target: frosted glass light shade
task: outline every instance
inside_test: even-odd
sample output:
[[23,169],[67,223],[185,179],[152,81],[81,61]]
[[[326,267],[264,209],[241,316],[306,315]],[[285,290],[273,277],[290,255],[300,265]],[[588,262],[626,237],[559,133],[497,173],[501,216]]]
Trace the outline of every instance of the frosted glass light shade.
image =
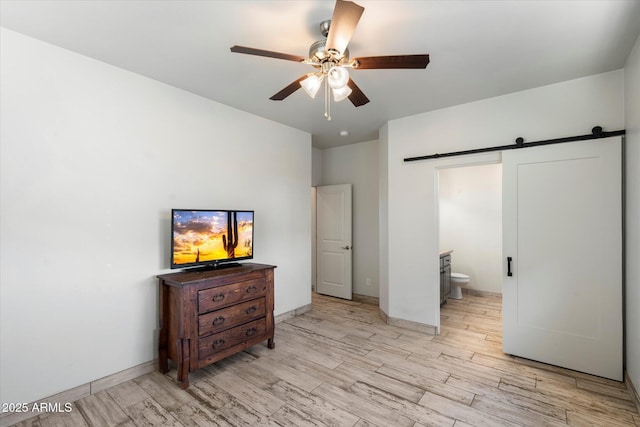
[[323,78],[323,76],[319,77],[315,74],[313,74],[308,77],[300,82],[301,86],[304,90],[311,98],[315,98],[316,95],[320,89]]
[[339,89],[344,88],[347,84],[349,80],[349,74],[346,68],[339,66],[334,66],[329,70],[328,75],[328,82],[329,86],[333,89]]
[[341,101],[348,97],[352,92],[351,88],[345,85],[341,88],[336,89],[332,89],[334,98],[334,101],[337,102]]

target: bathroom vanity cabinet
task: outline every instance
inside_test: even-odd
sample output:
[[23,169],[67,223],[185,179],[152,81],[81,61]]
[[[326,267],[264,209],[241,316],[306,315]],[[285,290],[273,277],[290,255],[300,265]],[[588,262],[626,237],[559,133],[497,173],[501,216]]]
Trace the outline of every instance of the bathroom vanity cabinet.
[[451,288],[451,251],[440,252],[440,305],[445,303],[450,294]]

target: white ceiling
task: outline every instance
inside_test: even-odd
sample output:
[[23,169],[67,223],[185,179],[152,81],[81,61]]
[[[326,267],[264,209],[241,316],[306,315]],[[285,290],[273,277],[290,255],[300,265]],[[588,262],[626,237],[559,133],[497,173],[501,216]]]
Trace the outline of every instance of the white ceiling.
[[[425,70],[353,70],[350,75],[372,102],[356,109],[348,100],[332,104],[332,122],[325,121],[323,96],[311,100],[301,89],[283,101],[270,101],[269,97],[313,68],[296,62],[232,53],[228,49],[235,44],[307,57],[309,45],[321,38],[318,28],[320,22],[331,18],[335,1],[211,1],[121,0],[102,1],[84,0],[28,1],[0,0],[0,22],[2,26],[225,104],[312,133],[314,147],[324,148],[377,139],[380,126],[392,119],[621,68],[640,33],[640,0],[415,1],[355,0],[366,9],[349,45],[351,57],[429,53],[431,61]],[[340,130],[348,130],[349,136],[339,137]]]

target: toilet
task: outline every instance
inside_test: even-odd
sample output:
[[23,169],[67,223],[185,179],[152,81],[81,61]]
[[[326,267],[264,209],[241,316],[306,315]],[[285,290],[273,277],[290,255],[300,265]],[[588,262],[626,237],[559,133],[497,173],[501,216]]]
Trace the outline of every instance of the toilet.
[[470,276],[460,273],[453,272],[451,275],[451,285],[450,294],[449,298],[456,299],[462,299],[462,292],[461,288],[466,287],[470,281]]

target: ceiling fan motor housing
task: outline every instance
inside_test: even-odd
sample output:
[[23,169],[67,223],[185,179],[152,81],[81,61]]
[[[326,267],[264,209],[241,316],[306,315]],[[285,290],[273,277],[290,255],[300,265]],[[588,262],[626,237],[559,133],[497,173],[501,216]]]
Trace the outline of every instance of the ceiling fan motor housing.
[[322,35],[322,36],[326,38],[328,35],[330,27],[331,21],[332,20],[325,20],[320,23],[320,32]]
[[337,63],[344,63],[349,62],[349,49],[345,49],[343,56],[336,52],[326,50],[326,40],[318,40],[312,44],[309,50],[309,58],[313,60],[317,60],[318,62],[322,62],[333,59],[332,60]]
[[325,20],[320,23],[320,32],[325,39],[314,42],[309,49],[309,59],[322,63],[328,61],[330,61],[337,65],[343,64],[349,62],[349,53],[348,48],[345,48],[343,55],[336,51],[330,51],[326,49],[326,37],[328,36],[331,22],[331,20]]

